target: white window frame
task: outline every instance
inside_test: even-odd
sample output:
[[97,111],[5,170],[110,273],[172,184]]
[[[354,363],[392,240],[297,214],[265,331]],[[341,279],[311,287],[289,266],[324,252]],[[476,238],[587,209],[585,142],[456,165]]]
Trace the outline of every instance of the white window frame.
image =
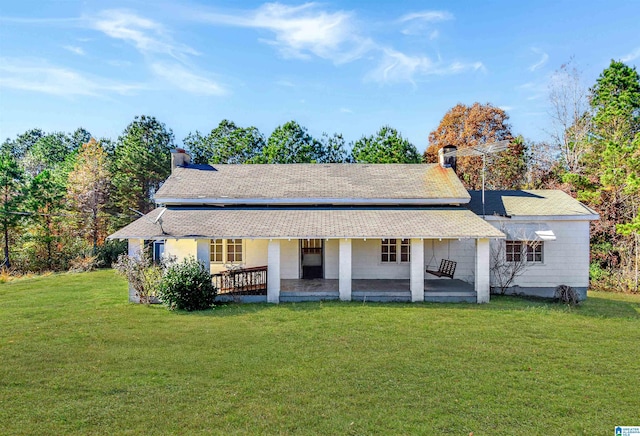
[[[246,250],[244,239],[237,238],[235,239],[227,239],[217,238],[210,240],[210,263],[215,264],[225,264],[229,263],[234,264],[242,264],[245,262]],[[231,257],[229,249],[231,245],[240,246],[240,257],[239,261],[236,257],[237,253],[234,249]],[[216,254],[220,254],[220,260],[215,260],[214,257]],[[229,259],[233,256],[233,260]]]
[[410,239],[406,238],[381,238],[380,253],[380,262],[384,264],[405,263],[410,263],[411,259],[411,248]]
[[[505,260],[508,262],[518,262],[522,261],[529,264],[544,264],[544,241],[533,241],[511,240],[507,240],[505,243]],[[519,250],[515,248],[519,246]]]

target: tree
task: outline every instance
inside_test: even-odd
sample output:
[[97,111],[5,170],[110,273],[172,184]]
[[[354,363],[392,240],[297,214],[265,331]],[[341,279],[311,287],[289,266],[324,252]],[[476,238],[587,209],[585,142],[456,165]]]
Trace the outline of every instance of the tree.
[[40,129],[32,129],[20,135],[14,140],[7,139],[2,145],[0,149],[0,152],[4,153],[8,153],[14,156],[18,160],[22,159],[28,150],[30,150],[38,140],[45,136],[45,133]]
[[278,163],[282,164],[293,163],[314,163],[323,162],[324,158],[324,152],[322,143],[311,136],[305,127],[300,126],[296,121],[290,121],[282,125],[277,127],[272,133],[268,139],[267,144],[263,149],[261,155],[255,158],[255,163]]
[[[505,140],[511,141],[513,137],[510,126],[507,122],[509,118],[505,111],[490,104],[483,105],[477,102],[470,106],[458,104],[447,112],[436,129],[429,134],[429,145],[423,156],[425,162],[437,162],[437,155],[439,150],[446,145],[456,146],[459,150],[484,144]],[[510,145],[508,150],[498,155],[488,156],[487,161],[486,186],[497,189],[511,189],[518,188],[523,179],[526,168],[526,162],[525,149],[521,143],[515,142]],[[475,157],[459,157],[457,165],[459,173],[463,182],[468,189],[480,189],[482,185],[482,159]],[[505,171],[497,171],[498,168],[506,168],[516,163],[517,174],[509,174],[508,179],[501,179]]]
[[256,158],[261,152],[265,144],[264,136],[253,126],[246,128],[239,127],[231,121],[225,119],[205,137],[198,131],[194,134],[190,134],[182,141],[191,154],[194,163],[224,164],[239,164],[248,162]]
[[112,169],[115,205],[122,213],[131,215],[129,208],[144,213],[151,211],[154,206],[152,197],[163,181],[171,174],[170,152],[174,147],[174,136],[172,131],[154,117],[142,115],[135,117],[134,121],[127,126],[122,135],[118,138],[114,153]]
[[78,156],[73,170],[69,175],[67,186],[67,205],[78,214],[78,226],[83,237],[89,240],[93,248],[93,256],[97,251],[98,243],[102,242],[106,236],[107,230],[107,217],[104,213],[107,206],[111,178],[108,168],[107,156],[100,143],[91,138],[87,143],[83,144]]
[[389,126],[382,126],[376,134],[368,137],[364,136],[354,143],[352,154],[352,158],[355,163],[420,163],[420,156],[415,146],[406,139],[395,129]]
[[587,89],[582,85],[580,73],[576,68],[571,66],[571,62],[564,64],[555,72],[551,78],[549,89],[549,100],[551,104],[550,114],[552,127],[551,138],[554,144],[558,149],[563,166],[571,173],[582,173],[582,159],[589,147],[588,141],[591,130],[591,114]]
[[[601,219],[593,232],[592,257],[608,270],[619,269],[621,274],[620,286],[627,286],[632,275],[637,276],[638,264],[638,234],[634,224],[637,220],[640,203],[640,102],[640,77],[637,71],[621,62],[611,61],[611,65],[602,72],[591,90],[591,102],[593,126],[591,134],[589,152],[583,157],[585,180],[573,179],[580,182],[579,198],[587,202],[600,213]],[[637,280],[632,287],[637,290]]]
[[2,265],[7,268],[11,268],[10,255],[10,231],[16,228],[20,222],[22,217],[18,212],[19,207],[23,200],[23,192],[22,192],[24,177],[24,173],[13,155],[6,153],[0,153],[0,220],[2,227],[4,238],[4,259]]
[[320,163],[347,163],[351,161],[347,148],[346,142],[341,134],[335,133],[331,136],[326,133],[322,133],[321,141],[323,150],[323,156]]
[[36,252],[36,258],[43,259],[47,269],[51,270],[55,264],[54,254],[57,258],[58,250],[54,249],[59,238],[60,228],[58,224],[60,220],[59,213],[62,208],[62,201],[64,197],[64,187],[57,182],[49,170],[44,170],[31,180],[28,188],[28,192],[25,202],[25,210],[31,213],[30,218],[35,227],[33,236],[37,243],[41,244],[44,248],[44,252],[39,255]]

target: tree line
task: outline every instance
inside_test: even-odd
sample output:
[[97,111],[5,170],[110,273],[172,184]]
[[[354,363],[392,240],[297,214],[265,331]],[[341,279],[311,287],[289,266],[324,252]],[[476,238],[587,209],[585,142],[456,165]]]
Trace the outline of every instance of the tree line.
[[[323,134],[318,138],[294,120],[279,126],[267,137],[254,126],[242,127],[225,118],[208,133],[191,132],[182,141],[195,163],[226,164],[263,163],[436,163],[438,150],[446,145],[455,145],[460,149],[502,140],[510,141],[507,151],[489,157],[486,179],[488,189],[552,188],[563,189],[599,212],[602,219],[592,227],[592,278],[603,287],[637,289],[640,171],[640,82],[636,69],[613,60],[590,89],[582,87],[579,73],[569,62],[556,72],[550,86],[550,141],[533,142],[513,133],[505,111],[489,103],[457,104],[445,114],[437,127],[428,136],[428,147],[422,155],[412,143],[393,127],[383,126],[375,133],[348,144],[340,133]],[[2,226],[3,265],[20,271],[62,270],[100,261],[108,266],[124,246],[118,242],[104,243],[108,234],[154,208],[153,195],[170,173],[170,151],[177,146],[172,130],[152,116],[142,115],[134,118],[117,139],[94,139],[89,132],[81,128],[72,133],[46,133],[39,129],[32,129],[0,144],[0,222]],[[459,157],[458,174],[468,189],[480,189],[482,159]]]

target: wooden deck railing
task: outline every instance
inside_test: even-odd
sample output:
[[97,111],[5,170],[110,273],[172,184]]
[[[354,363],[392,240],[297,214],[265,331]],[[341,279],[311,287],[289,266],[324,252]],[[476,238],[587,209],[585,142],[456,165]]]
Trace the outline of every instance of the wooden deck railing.
[[261,266],[259,267],[254,267],[223,271],[212,275],[213,284],[217,289],[219,294],[252,295],[266,295],[267,291],[267,266]]

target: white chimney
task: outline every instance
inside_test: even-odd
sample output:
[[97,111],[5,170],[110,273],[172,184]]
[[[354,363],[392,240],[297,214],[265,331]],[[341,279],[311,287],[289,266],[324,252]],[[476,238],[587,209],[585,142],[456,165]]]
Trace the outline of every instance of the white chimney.
[[446,145],[438,151],[438,160],[440,165],[444,168],[451,168],[456,171],[457,162],[456,155],[457,147],[452,145]]
[[188,166],[191,162],[191,157],[184,149],[178,148],[171,151],[171,166],[172,174],[176,167],[184,167]]

